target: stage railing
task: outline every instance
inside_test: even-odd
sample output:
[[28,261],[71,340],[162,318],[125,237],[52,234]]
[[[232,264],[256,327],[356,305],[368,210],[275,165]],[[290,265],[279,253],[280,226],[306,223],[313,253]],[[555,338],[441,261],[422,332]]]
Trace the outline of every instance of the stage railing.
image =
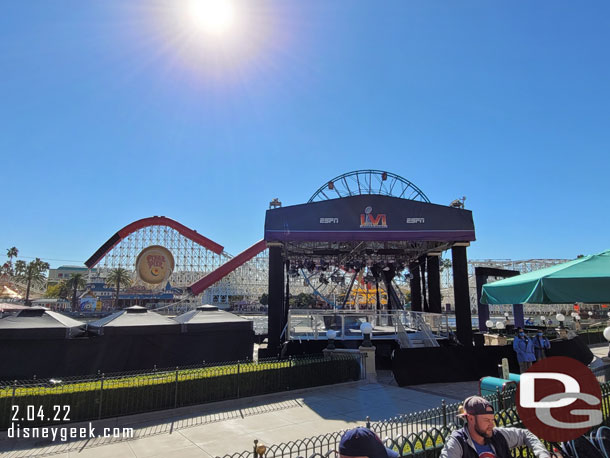
[[373,339],[378,338],[394,339],[400,332],[419,333],[422,340],[434,340],[438,337],[447,335],[449,328],[447,315],[422,312],[400,310],[392,312],[378,312],[374,310],[355,311],[336,310],[290,309],[288,315],[286,334],[288,340],[326,340],[326,330],[336,330],[336,340],[353,340],[364,339],[359,326],[366,322],[373,324]]

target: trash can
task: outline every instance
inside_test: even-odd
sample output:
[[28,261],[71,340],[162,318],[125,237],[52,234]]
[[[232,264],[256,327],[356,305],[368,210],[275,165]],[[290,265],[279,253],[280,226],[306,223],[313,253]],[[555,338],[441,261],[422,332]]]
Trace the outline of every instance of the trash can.
[[[512,391],[513,396],[508,396],[506,392],[510,390],[515,390],[517,386],[517,382],[496,377],[487,376],[480,379],[479,384],[479,392],[481,396],[493,396],[490,400],[496,412],[505,408],[506,404],[514,402],[514,391]],[[500,395],[500,399],[492,395],[497,395],[499,390]]]
[[520,381],[520,374],[516,374],[510,373],[509,374],[508,380],[515,382],[518,385]]

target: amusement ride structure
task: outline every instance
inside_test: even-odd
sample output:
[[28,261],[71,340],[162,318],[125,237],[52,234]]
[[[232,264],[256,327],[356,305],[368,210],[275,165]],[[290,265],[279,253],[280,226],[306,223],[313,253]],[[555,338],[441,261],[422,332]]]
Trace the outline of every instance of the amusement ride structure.
[[[207,303],[222,307],[255,305],[269,290],[269,240],[261,240],[236,256],[229,254],[223,246],[174,220],[163,216],[154,216],[136,221],[120,229],[86,261],[90,283],[103,283],[111,270],[121,267],[132,273],[133,283],[124,293],[130,298],[146,297],[158,307],[179,303],[188,308]],[[336,233],[328,240],[282,240],[285,256],[285,274],[290,282],[290,294],[310,293],[314,295],[319,308],[355,310],[376,308],[401,307],[410,302],[415,280],[424,291],[430,281],[440,283],[442,301],[453,305],[453,269],[436,267],[440,255],[452,246],[453,240],[427,240],[417,237],[413,240],[375,240],[340,239]],[[463,199],[454,201],[447,207],[431,204],[427,196],[412,182],[393,173],[377,170],[359,170],[340,175],[326,182],[316,190],[306,203],[293,208],[365,198],[377,197],[397,202],[415,202],[426,206],[447,208],[449,212],[463,211]],[[136,271],[136,263],[141,252],[150,246],[161,246],[168,250],[173,258],[173,267],[165,282],[152,285],[141,280]],[[525,272],[555,264],[565,260],[531,260],[525,261],[493,260],[471,261],[468,265],[470,305],[476,305],[476,288],[474,284],[474,269],[478,266],[494,267]],[[362,232],[388,232],[388,218],[369,205],[358,210],[357,219]],[[332,214],[324,214],[316,222],[326,230],[338,225],[339,218]],[[407,227],[419,227],[426,224],[424,218],[413,214],[404,221]],[[439,274],[438,280],[431,275],[422,253],[433,254],[426,259]],[[268,213],[283,209],[276,199]],[[424,293],[423,304],[425,310],[429,298]]]

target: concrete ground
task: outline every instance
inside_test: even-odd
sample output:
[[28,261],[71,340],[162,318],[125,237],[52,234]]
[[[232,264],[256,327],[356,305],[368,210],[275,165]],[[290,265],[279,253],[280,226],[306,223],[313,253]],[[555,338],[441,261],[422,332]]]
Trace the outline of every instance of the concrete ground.
[[446,384],[429,384],[405,388],[397,387],[390,371],[379,373],[378,383],[357,382],[190,407],[186,408],[125,417],[92,423],[98,432],[103,427],[133,427],[135,433],[133,439],[97,439],[64,443],[45,440],[8,439],[5,432],[0,438],[0,457],[56,456],[73,458],[104,457],[216,457],[252,449],[254,439],[264,444],[271,445],[323,434],[365,424],[367,415],[373,421],[386,419],[402,414],[419,411],[439,406],[443,398],[448,403],[458,402],[477,392],[478,382],[469,382]]
[[[278,444],[337,431],[364,424],[368,415],[372,421],[387,419],[402,414],[419,411],[439,406],[443,398],[448,403],[458,402],[478,391],[478,382],[428,384],[398,388],[390,371],[380,371],[377,383],[357,382],[263,396],[117,418],[92,423],[98,432],[103,427],[129,427],[134,429],[134,437],[130,439],[106,439],[102,438],[64,443],[45,440],[8,439],[6,433],[0,434],[0,457],[20,457],[57,456],[65,458],[180,457],[200,457],[209,458],[251,450],[255,439],[266,445]],[[608,344],[590,346],[596,357],[591,366],[596,367],[603,364],[600,358],[608,355]]]
[[592,362],[591,366],[593,366],[601,364],[601,357],[607,357],[609,353],[609,343],[603,343],[601,344],[596,344],[589,346],[589,347],[597,359]]

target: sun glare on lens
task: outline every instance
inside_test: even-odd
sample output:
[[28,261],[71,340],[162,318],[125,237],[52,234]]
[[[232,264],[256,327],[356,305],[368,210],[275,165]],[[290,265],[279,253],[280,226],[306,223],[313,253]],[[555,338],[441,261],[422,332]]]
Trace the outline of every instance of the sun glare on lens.
[[189,9],[189,13],[194,26],[206,33],[214,35],[221,35],[229,33],[235,23],[235,17],[236,13],[234,3],[230,0],[190,0]]

